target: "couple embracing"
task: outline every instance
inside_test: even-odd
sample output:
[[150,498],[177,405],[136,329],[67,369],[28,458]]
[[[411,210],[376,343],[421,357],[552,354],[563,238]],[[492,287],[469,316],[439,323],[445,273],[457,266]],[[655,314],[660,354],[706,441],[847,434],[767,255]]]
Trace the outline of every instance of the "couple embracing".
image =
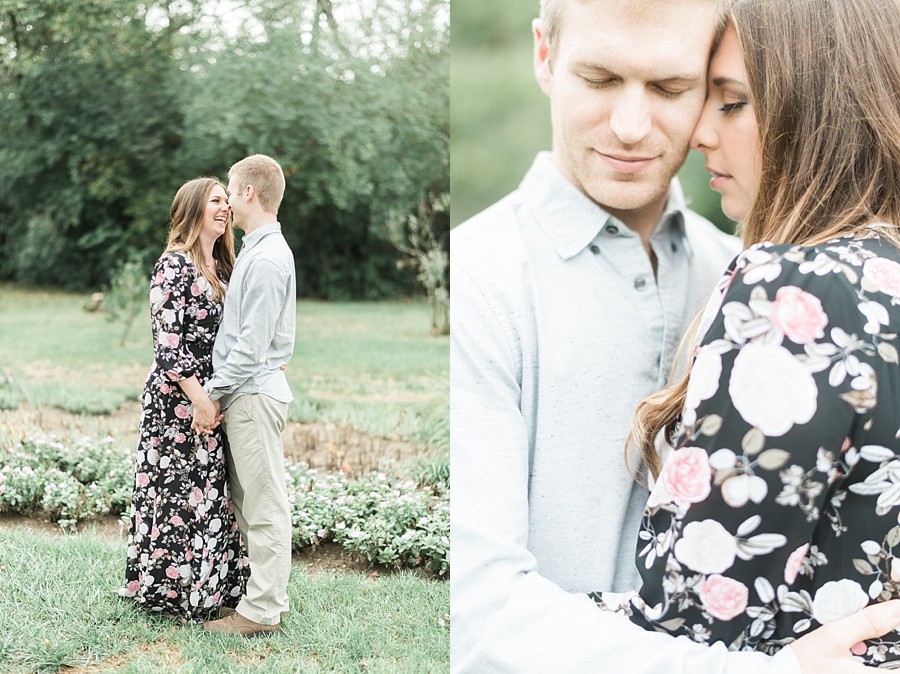
[[[290,572],[291,521],[285,481],[281,435],[292,396],[284,372],[294,348],[296,300],[294,261],[277,218],[285,187],[284,173],[275,159],[255,154],[231,166],[228,187],[215,178],[197,178],[180,187],[171,207],[168,243],[151,276],[150,299],[154,357],[141,399],[142,407],[126,565],[126,582],[119,595],[133,599],[141,608],[185,621],[202,622],[207,630],[251,636],[267,635],[280,631],[281,615],[288,611],[287,586]],[[236,259],[230,222],[245,233]]]
[[[551,102],[553,153],[540,154],[516,192],[453,231],[451,247],[453,323],[451,338],[452,600],[451,671],[457,674],[535,673],[862,674],[870,666],[900,666],[900,541],[900,56],[900,4],[892,0],[544,0],[534,28],[535,77]],[[702,152],[725,213],[740,224],[743,242],[725,236],[687,207],[675,177],[690,146]],[[688,325],[686,372],[665,386]]]

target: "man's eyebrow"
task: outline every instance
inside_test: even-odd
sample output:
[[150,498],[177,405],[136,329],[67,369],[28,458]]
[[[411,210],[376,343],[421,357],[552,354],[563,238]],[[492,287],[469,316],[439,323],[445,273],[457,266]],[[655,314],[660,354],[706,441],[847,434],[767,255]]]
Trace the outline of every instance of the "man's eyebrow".
[[[694,73],[684,72],[682,73],[663,74],[653,78],[649,81],[656,82],[683,82],[687,83],[701,81],[705,78],[702,73]],[[598,62],[584,61],[576,63],[574,67],[612,75],[617,75],[616,71]]]

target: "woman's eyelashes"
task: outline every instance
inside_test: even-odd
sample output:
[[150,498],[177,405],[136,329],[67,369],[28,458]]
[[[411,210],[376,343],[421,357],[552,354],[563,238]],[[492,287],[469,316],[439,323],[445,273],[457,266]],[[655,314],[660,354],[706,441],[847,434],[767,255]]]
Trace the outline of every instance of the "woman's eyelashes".
[[738,102],[722,104],[724,105],[718,111],[728,114],[737,111],[743,108],[747,103],[746,101],[738,101]]

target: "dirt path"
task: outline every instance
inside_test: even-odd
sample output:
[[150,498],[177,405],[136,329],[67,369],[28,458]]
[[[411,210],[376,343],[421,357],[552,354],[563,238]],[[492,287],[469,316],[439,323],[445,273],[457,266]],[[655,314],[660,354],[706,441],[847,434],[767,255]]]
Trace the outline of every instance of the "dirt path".
[[[302,461],[319,470],[339,470],[356,475],[379,469],[387,461],[400,466],[419,455],[422,450],[415,445],[401,440],[371,436],[357,430],[323,422],[311,423],[288,422],[284,435],[286,457],[294,462]],[[51,407],[34,408],[25,404],[14,410],[0,410],[0,435],[14,438],[36,429],[65,438],[86,434],[97,438],[109,434],[126,446],[137,446],[140,407],[136,401],[123,404],[115,413],[99,416],[76,415]]]

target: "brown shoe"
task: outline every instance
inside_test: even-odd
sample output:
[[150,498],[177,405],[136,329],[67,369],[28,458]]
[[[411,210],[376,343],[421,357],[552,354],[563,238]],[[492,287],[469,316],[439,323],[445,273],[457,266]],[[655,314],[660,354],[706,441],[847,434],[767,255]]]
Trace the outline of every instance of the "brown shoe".
[[235,611],[226,617],[213,621],[204,622],[203,627],[208,631],[239,635],[246,637],[264,637],[279,633],[281,630],[280,624],[269,625],[261,624],[250,620]]
[[233,614],[236,610],[235,608],[222,606],[219,611],[219,617],[222,618],[227,617]]

